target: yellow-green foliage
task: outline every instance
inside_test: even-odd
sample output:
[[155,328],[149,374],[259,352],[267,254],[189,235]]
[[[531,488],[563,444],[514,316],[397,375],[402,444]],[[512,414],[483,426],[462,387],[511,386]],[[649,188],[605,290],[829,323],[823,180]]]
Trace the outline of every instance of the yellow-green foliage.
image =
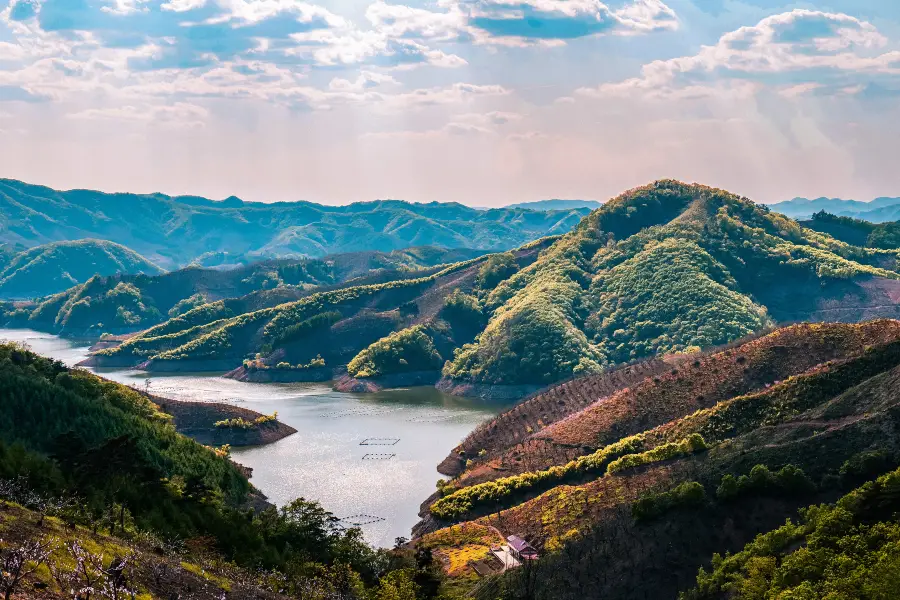
[[542,531],[547,538],[543,548],[548,551],[554,551],[560,549],[564,543],[574,538],[580,533],[579,524],[583,524],[583,516],[589,512],[590,507],[601,499],[600,496],[582,488],[570,486],[559,486],[542,498],[541,523]]
[[397,373],[434,370],[439,368],[443,360],[435,347],[432,339],[420,324],[412,327],[393,333],[375,342],[363,350],[352,359],[348,365],[348,373],[354,377],[365,378]]
[[607,472],[616,473],[627,469],[688,455],[706,450],[707,446],[702,436],[695,433],[679,442],[667,443],[641,453],[625,455],[609,464]]
[[614,362],[624,362],[660,352],[682,351],[690,347],[710,347],[749,335],[769,324],[765,309],[737,291],[737,284],[724,266],[692,240],[673,238],[658,242],[652,241],[631,258],[597,275],[591,287],[596,299],[595,308],[587,323],[587,330],[592,332],[602,352]]
[[335,308],[348,303],[357,302],[385,290],[422,287],[431,284],[438,278],[470,266],[485,259],[479,258],[450,265],[429,276],[413,279],[403,279],[380,284],[356,286],[314,294],[297,301],[242,314],[235,315],[227,300],[204,304],[180,316],[152,328],[117,347],[99,352],[103,356],[139,356],[167,360],[198,360],[232,358],[243,353],[259,332],[266,345],[279,340],[297,324],[323,313],[330,315]]
[[611,461],[625,454],[633,453],[643,446],[643,436],[637,435],[626,438],[586,456],[580,457],[562,466],[555,466],[545,470],[506,477],[458,489],[434,502],[430,508],[431,514],[442,519],[458,519],[478,507],[497,505],[520,493],[539,491],[588,473],[604,473]]
[[247,429],[252,429],[268,423],[273,423],[277,421],[277,412],[271,415],[261,415],[250,421],[240,417],[217,421],[214,425],[218,428]]
[[441,529],[425,535],[417,541],[417,546],[426,549],[433,549],[436,555],[444,557],[446,561],[446,569],[450,575],[459,575],[467,571],[470,562],[484,559],[489,556],[491,546],[502,544],[506,541],[493,529],[487,526],[475,523],[465,523]]

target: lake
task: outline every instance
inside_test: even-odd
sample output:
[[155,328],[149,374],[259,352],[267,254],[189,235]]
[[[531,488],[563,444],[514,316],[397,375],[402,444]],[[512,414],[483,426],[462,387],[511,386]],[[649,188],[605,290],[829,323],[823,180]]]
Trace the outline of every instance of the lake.
[[[239,382],[208,373],[188,374],[163,374],[129,370],[95,369],[99,375],[121,383],[147,389],[157,395],[184,400],[226,402],[269,414],[277,411],[279,420],[297,429],[297,433],[267,446],[232,449],[234,460],[253,469],[251,482],[279,506],[297,497],[316,500],[350,526],[359,526],[370,543],[390,547],[397,536],[409,537],[422,501],[432,494],[439,476],[435,466],[477,425],[503,408],[498,405],[446,395],[431,387],[391,390],[373,394],[339,393],[323,383],[267,384]],[[27,343],[37,353],[58,359],[71,367],[88,355],[88,343],[28,330],[0,329],[0,338]]]

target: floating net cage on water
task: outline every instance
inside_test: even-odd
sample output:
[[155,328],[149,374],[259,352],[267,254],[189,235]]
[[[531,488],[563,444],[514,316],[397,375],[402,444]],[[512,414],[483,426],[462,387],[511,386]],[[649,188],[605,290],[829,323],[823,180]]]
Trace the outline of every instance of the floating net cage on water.
[[392,446],[397,444],[400,440],[400,438],[366,438],[359,444],[365,446]]
[[392,409],[368,407],[363,407],[361,408],[357,408],[322,414],[321,417],[326,418],[338,418],[352,416],[376,416],[390,413],[399,409]]
[[389,460],[395,457],[397,455],[393,453],[366,453],[362,458],[362,460]]

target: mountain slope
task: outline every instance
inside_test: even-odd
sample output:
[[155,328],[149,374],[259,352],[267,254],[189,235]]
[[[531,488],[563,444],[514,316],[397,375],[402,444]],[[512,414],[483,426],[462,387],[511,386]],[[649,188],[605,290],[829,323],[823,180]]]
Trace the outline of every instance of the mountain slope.
[[0,271],[0,297],[13,298],[39,297],[59,292],[86,281],[95,275],[106,276],[118,274],[135,275],[139,274],[154,275],[164,272],[160,268],[135,252],[118,244],[101,240],[86,239],[69,242],[56,242],[35,247],[18,253]]
[[485,301],[493,316],[477,342],[462,349],[444,372],[450,378],[489,383],[545,383],[651,355],[725,343],[761,329],[775,321],[812,320],[855,320],[881,310],[888,316],[898,315],[897,252],[855,247],[807,229],[748,200],[720,190],[664,180],[626,193],[593,212],[535,262],[498,286]]
[[[523,247],[513,253],[488,256],[385,279],[373,277],[312,291],[299,299],[262,302],[259,294],[202,305],[133,337],[117,348],[99,352],[93,359],[99,364],[132,364],[149,360],[146,368],[179,369],[190,363],[196,368],[214,364],[218,368],[235,368],[244,363],[243,370],[262,371],[278,365],[302,366],[323,358],[328,367],[346,366],[357,354],[391,334],[411,327],[422,326],[442,357],[452,356],[453,350],[476,335],[482,319],[477,299],[469,293],[493,288],[496,276],[505,276],[534,261],[541,249],[552,243],[554,238],[548,238]],[[435,380],[441,363],[436,363]]]
[[18,303],[0,307],[5,326],[26,327],[70,335],[98,336],[103,333],[120,334],[138,331],[175,317],[204,304],[229,299],[230,314],[236,314],[301,298],[319,287],[342,286],[346,281],[375,282],[412,276],[424,269],[481,255],[481,251],[465,249],[450,250],[432,247],[417,247],[388,253],[368,252],[335,255],[317,259],[285,259],[261,262],[229,269],[209,269],[191,267],[158,275],[118,275],[107,277],[96,276],[82,284],[34,303]]
[[207,257],[227,253],[230,264],[280,257],[320,257],[330,254],[363,251],[388,251],[423,245],[503,251],[546,235],[568,232],[588,210],[584,208],[550,211],[507,209],[478,210],[454,203],[418,204],[391,200],[359,203],[343,206],[325,206],[307,202],[251,203],[232,198],[219,202],[197,197],[172,197],[161,194],[110,194],[87,190],[60,191],[0,178],[0,241],[33,246],[50,242],[98,237],[125,245],[170,270],[196,262],[203,264]]
[[[468,453],[464,474],[441,485],[437,494],[424,503],[418,541],[452,564],[458,549],[453,532],[490,527],[502,537],[513,534],[525,537],[545,555],[532,574],[525,568],[482,583],[474,594],[483,599],[512,595],[530,585],[533,598],[673,598],[694,585],[698,567],[708,566],[711,554],[738,551],[759,533],[778,527],[800,507],[826,500],[900,465],[900,321],[879,321],[858,325],[826,324],[795,326],[715,353],[688,356],[664,373],[650,376],[604,396],[602,389],[592,402],[531,437],[556,437],[555,426],[579,422],[578,439],[558,438],[565,452],[543,454],[543,468],[509,476],[507,469],[480,483],[465,474],[485,474],[482,464],[496,463],[497,448]],[[548,399],[575,406],[568,398],[580,390],[590,392],[597,382],[590,377],[570,382],[523,405],[488,425],[489,437],[510,450],[508,466],[528,458],[530,432],[522,426],[547,410]],[[470,567],[455,574],[465,580],[472,572]],[[705,597],[756,597],[724,593]]]
[[900,245],[900,221],[894,222],[874,223],[867,221],[844,216],[837,216],[821,211],[812,215],[811,219],[801,222],[804,226],[827,234],[853,245],[886,249],[897,249]]
[[[569,377],[597,372],[657,354],[692,351],[727,343],[786,321],[854,321],[900,314],[900,276],[897,271],[897,251],[853,246],[802,226],[738,196],[703,186],[663,181],[630,191],[593,212],[566,235],[452,267],[420,279],[397,280],[313,295],[297,302],[239,313],[212,305],[150,330],[115,352],[116,360],[161,359],[157,365],[194,364],[217,356],[232,367],[258,354],[263,367],[285,362],[304,365],[320,354],[330,366],[342,367],[367,346],[410,326],[423,325],[444,362],[442,389],[470,393],[492,393],[504,385],[516,396]],[[302,322],[337,311],[341,318],[324,329],[310,329]],[[280,345],[284,332],[295,327],[307,338]]]

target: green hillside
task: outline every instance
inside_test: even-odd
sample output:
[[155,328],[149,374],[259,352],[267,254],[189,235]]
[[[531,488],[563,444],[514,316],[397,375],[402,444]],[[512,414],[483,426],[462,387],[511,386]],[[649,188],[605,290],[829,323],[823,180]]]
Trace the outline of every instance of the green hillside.
[[75,285],[83,283],[95,275],[106,276],[119,274],[134,275],[140,274],[155,275],[164,272],[159,267],[133,251],[121,245],[103,240],[85,239],[71,242],[55,242],[31,248],[12,256],[0,271],[0,297],[11,298],[29,298],[45,296],[63,291]]
[[822,211],[812,215],[811,219],[803,222],[804,226],[830,235],[840,240],[854,245],[886,249],[895,249],[900,248],[900,222],[872,223],[864,220],[835,215]]
[[[463,348],[445,370],[447,377],[486,383],[549,383],[569,376],[656,354],[721,345],[783,320],[854,318],[854,307],[881,304],[875,297],[889,296],[898,278],[896,251],[855,247],[806,228],[753,202],[721,190],[671,181],[663,181],[627,192],[592,213],[527,268],[499,285],[484,301],[491,318],[477,342]],[[826,306],[849,311],[826,316],[819,311]],[[816,289],[816,294],[803,293],[804,288]]]
[[420,204],[391,200],[357,203],[344,206],[328,206],[305,202],[253,203],[234,198],[218,201],[186,196],[173,197],[162,194],[110,194],[88,190],[59,191],[14,180],[0,179],[0,241],[31,247],[51,242],[89,238],[103,239],[125,245],[170,270],[193,264],[204,266],[233,265],[274,258],[322,257],[330,254],[366,251],[388,252],[413,246],[436,246],[497,251],[512,248],[540,237],[569,231],[589,210],[585,208],[570,208],[548,212],[511,208],[479,210],[455,203]]
[[208,448],[176,432],[171,418],[147,397],[135,390],[36,355],[13,344],[0,344],[0,557],[3,561],[0,592],[11,598],[68,598],[76,588],[79,598],[269,598],[398,598],[390,595],[398,586],[432,588],[440,581],[430,556],[414,557],[410,551],[383,551],[368,547],[358,529],[345,529],[317,502],[300,498],[279,508],[267,504],[247,480],[246,470],[230,460],[228,447]]
[[[179,361],[196,366],[215,357],[217,369],[251,360],[258,368],[280,364],[303,365],[320,355],[329,367],[342,367],[371,344],[389,345],[397,341],[389,335],[420,324],[444,361],[442,386],[451,389],[458,385],[514,385],[523,392],[573,376],[600,371],[657,354],[686,352],[727,343],[786,321],[853,321],[900,314],[895,298],[900,289],[897,261],[898,251],[855,246],[810,229],[731,193],[702,186],[663,181],[630,191],[591,213],[569,234],[453,266],[436,273],[316,293],[294,302],[270,303],[255,311],[234,301],[199,308],[152,329],[97,358],[121,364],[151,359],[150,367],[176,368]],[[318,330],[305,329],[305,339],[292,335],[288,344],[283,332],[317,315],[337,312],[341,318]],[[397,361],[393,372],[407,369]]]
[[208,303],[225,301],[231,315],[298,299],[321,287],[339,286],[348,280],[377,281],[407,277],[423,269],[480,255],[481,251],[466,249],[450,250],[432,247],[417,247],[385,253],[375,252],[350,253],[315,259],[285,259],[260,262],[228,269],[214,269],[191,267],[158,275],[116,275],[107,277],[95,276],[81,284],[33,303],[1,306],[5,326],[24,327],[71,335],[123,334],[144,329]]

